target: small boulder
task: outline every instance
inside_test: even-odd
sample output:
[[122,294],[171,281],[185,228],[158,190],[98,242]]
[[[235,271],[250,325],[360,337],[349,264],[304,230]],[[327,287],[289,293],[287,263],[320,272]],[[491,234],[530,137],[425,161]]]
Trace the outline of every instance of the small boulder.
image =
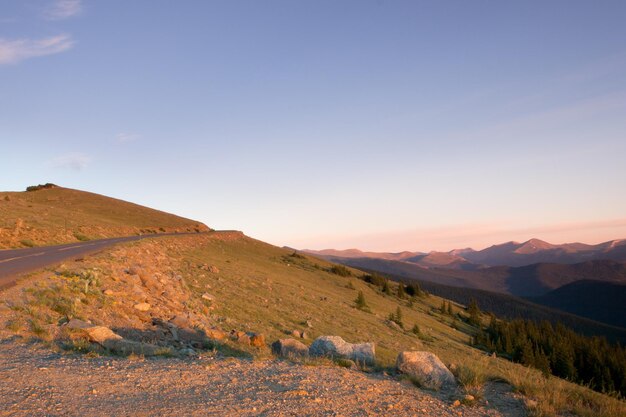
[[188,318],[186,316],[182,315],[177,315],[170,319],[169,322],[170,323],[178,327],[183,328],[190,327],[190,323]]
[[205,332],[207,337],[211,339],[220,341],[226,339],[226,333],[218,329],[207,329]]
[[138,342],[125,339],[108,328],[103,326],[98,326],[76,319],[72,319],[65,325],[69,328],[82,331],[86,336],[90,342],[98,343],[105,348],[113,352],[124,355],[133,354],[140,354],[148,356],[154,355],[157,351],[158,347],[151,344]]
[[123,338],[117,334],[107,327],[94,325],[90,323],[77,319],[72,319],[64,325],[70,329],[83,331],[81,332],[86,335],[90,342],[102,344],[109,340],[120,340]]
[[142,303],[138,303],[133,306],[136,310],[144,312],[150,310],[151,306],[150,304],[144,302]]
[[233,340],[245,345],[250,345],[250,338],[245,332],[233,330],[230,333],[230,338]]
[[454,387],[457,384],[453,375],[437,356],[430,352],[422,351],[406,351],[400,353],[397,358],[396,366],[399,371],[408,375],[413,378],[424,388],[438,390],[444,388]]
[[306,357],[309,355],[309,351],[308,347],[301,342],[294,339],[290,338],[288,339],[281,339],[275,342],[271,345],[272,351],[275,355],[282,357],[292,358],[297,357]]
[[314,340],[309,349],[310,356],[325,356],[350,359],[362,363],[374,363],[375,359],[375,347],[373,343],[352,344],[347,342],[338,336],[321,336]]
[[353,344],[353,350],[352,354],[351,359],[358,363],[362,363],[373,364],[375,360],[375,347],[374,343],[361,343],[359,344]]
[[105,345],[108,343],[106,342],[122,340],[123,338],[108,328],[103,326],[95,326],[83,329],[88,336],[90,341]]
[[201,297],[203,297],[201,298],[208,301],[212,301],[211,302],[215,300],[215,297],[212,295],[208,293],[203,293]]
[[385,320],[385,324],[389,327],[397,331],[403,331],[403,330],[395,321],[389,320]]
[[93,324],[74,318],[70,319],[65,325],[67,328],[74,329],[84,329],[95,326]]

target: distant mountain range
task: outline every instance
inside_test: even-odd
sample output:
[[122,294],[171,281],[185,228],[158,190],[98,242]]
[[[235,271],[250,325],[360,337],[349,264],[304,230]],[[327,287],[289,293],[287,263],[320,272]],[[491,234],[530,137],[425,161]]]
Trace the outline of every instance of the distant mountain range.
[[425,268],[410,262],[371,258],[343,258],[327,257],[326,259],[352,267],[408,278],[439,283],[444,285],[478,289],[524,297],[545,295],[551,291],[568,284],[582,280],[592,280],[616,283],[626,283],[626,264],[607,260],[589,261],[576,264],[562,264],[542,263],[516,267],[503,266],[483,268],[475,270],[466,270],[435,268]]
[[[556,245],[536,239],[522,243],[510,242],[497,245],[478,251],[471,249],[458,249],[447,252],[434,252],[427,253],[413,252],[387,253],[365,252],[355,249],[343,250],[304,251],[316,256],[359,269],[378,272],[401,279],[488,292],[524,297],[536,303],[612,325],[626,327],[626,240],[615,240],[595,245],[576,243]],[[466,297],[457,294],[450,290],[446,290],[446,296],[456,295],[457,299]],[[488,296],[480,292],[484,304]],[[494,293],[493,300],[499,299]]]
[[406,251],[397,253],[375,252],[363,252],[357,249],[340,250],[330,249],[317,251],[305,249],[305,252],[324,257],[341,258],[375,258],[413,263],[425,268],[443,268],[469,270],[495,266],[505,266],[516,267],[540,263],[553,263],[572,264],[595,260],[611,260],[619,262],[626,262],[626,239],[614,240],[594,245],[579,243],[553,244],[537,239],[531,239],[523,243],[509,242],[496,245],[477,251],[470,248],[458,249],[447,252],[434,251],[427,253]]

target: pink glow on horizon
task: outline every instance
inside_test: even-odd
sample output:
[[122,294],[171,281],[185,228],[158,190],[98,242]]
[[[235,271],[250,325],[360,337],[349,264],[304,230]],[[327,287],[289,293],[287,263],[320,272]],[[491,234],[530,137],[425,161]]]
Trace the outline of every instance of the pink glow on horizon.
[[562,223],[551,225],[533,226],[525,228],[508,227],[504,224],[475,224],[433,228],[414,229],[409,231],[370,233],[357,236],[319,236],[288,243],[289,246],[304,249],[340,249],[357,248],[364,251],[397,252],[406,250],[427,252],[432,250],[443,251],[470,247],[479,250],[495,244],[511,241],[523,242],[535,237],[553,244],[580,242],[590,244],[596,244],[608,241],[626,238],[626,218],[612,220]]

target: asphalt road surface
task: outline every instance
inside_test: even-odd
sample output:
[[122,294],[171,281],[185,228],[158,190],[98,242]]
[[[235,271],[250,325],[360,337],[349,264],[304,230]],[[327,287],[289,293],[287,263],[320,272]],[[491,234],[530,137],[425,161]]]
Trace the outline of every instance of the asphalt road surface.
[[29,272],[69,259],[79,258],[88,254],[93,253],[117,243],[124,242],[134,241],[146,238],[161,236],[170,236],[176,234],[152,234],[150,235],[132,236],[97,240],[53,246],[37,247],[22,249],[18,249],[0,250],[0,289],[8,287],[14,284],[17,278],[22,274]]

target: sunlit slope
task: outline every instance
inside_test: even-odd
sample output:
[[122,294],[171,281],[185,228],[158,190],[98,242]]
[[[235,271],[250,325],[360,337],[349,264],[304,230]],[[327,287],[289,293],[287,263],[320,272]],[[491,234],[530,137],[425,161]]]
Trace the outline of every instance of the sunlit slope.
[[199,222],[124,201],[92,193],[59,187],[54,187],[27,192],[0,192],[0,248],[19,247],[65,243],[97,238],[131,235],[143,233],[184,232],[205,231],[209,228]]
[[[308,334],[307,344],[320,335],[339,335],[351,342],[375,342],[378,366],[392,366],[399,351],[415,349],[433,351],[446,363],[469,369],[476,374],[477,392],[485,381],[491,379],[505,379],[538,404],[530,413],[540,416],[560,414],[618,416],[626,410],[622,402],[574,384],[552,377],[546,379],[540,372],[500,358],[491,357],[469,345],[468,341],[477,329],[453,317],[460,313],[466,315],[461,305],[452,303],[453,315],[440,313],[440,307],[443,299],[432,295],[410,299],[397,297],[397,284],[390,282],[390,294],[384,294],[381,289],[362,280],[363,272],[351,269],[351,276],[341,276],[332,272],[333,264],[312,257],[299,255],[243,236],[223,240],[206,237],[192,238],[202,242],[194,248],[183,252],[183,276],[187,276],[191,290],[199,294],[207,291],[215,297],[211,313],[224,330],[239,329],[265,332],[269,341],[286,337],[289,330],[305,330]],[[388,316],[400,308],[404,330],[389,324]],[[370,311],[357,310],[355,301],[360,290],[363,293]],[[217,274],[198,271],[198,264],[208,264],[217,267],[221,271]],[[411,330],[416,323],[421,335],[414,334]],[[483,315],[483,324],[490,320]]]
[[[341,268],[328,262],[275,247],[234,232],[215,232],[205,234],[153,239],[121,245],[80,261],[68,261],[51,274],[47,271],[32,275],[9,292],[6,310],[6,328],[27,337],[37,336],[55,342],[57,337],[62,337],[62,323],[72,316],[124,332],[125,337],[147,337],[146,342],[158,341],[152,317],[165,321],[177,316],[189,317],[195,328],[246,331],[265,334],[267,343],[286,337],[294,330],[305,331],[308,336],[302,341],[309,345],[319,335],[338,335],[350,342],[375,342],[377,365],[373,370],[390,372],[399,351],[416,349],[434,352],[446,363],[463,372],[466,389],[479,397],[487,380],[507,380],[535,404],[530,406],[534,415],[622,416],[626,410],[623,402],[553,377],[545,378],[540,372],[485,353],[470,346],[468,341],[476,329],[463,321],[466,314],[460,305],[452,303],[452,314],[440,312],[442,299],[433,295],[410,298],[398,296],[398,284],[390,282],[386,294],[380,286],[364,282],[364,272]],[[268,348],[255,348],[227,339],[219,342],[230,348],[221,350],[267,358],[271,355]],[[54,308],[46,295],[51,291],[59,298],[70,301],[71,309]],[[91,276],[95,270],[98,275],[93,287],[73,286],[73,280]],[[404,329],[390,323],[388,316],[400,308]],[[361,290],[368,308],[357,310],[355,300]],[[151,306],[148,312],[140,311],[134,305],[144,301]],[[420,334],[411,331],[416,323]],[[482,316],[484,325],[490,318]]]

